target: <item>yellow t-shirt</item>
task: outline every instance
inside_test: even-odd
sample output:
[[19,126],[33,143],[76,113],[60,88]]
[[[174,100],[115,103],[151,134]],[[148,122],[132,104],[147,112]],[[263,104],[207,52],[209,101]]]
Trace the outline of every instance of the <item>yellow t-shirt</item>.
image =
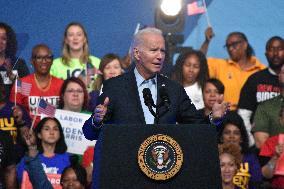
[[207,58],[208,62],[209,74],[210,78],[214,78],[218,79],[224,84],[225,88],[224,96],[224,100],[231,103],[231,110],[236,110],[239,99],[241,90],[248,77],[254,73],[263,69],[267,67],[261,63],[256,57],[252,57],[250,60],[253,64],[253,66],[245,70],[242,70],[240,66],[235,62],[231,60],[227,59]]

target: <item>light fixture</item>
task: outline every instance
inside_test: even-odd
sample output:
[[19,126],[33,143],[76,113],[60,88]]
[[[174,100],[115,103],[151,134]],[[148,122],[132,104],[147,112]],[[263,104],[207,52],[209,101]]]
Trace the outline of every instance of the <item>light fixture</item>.
[[162,0],[161,3],[160,7],[157,8],[155,12],[155,26],[163,31],[163,33],[167,34],[168,33],[178,33],[183,31],[184,27],[185,18],[183,2],[182,0]]
[[165,15],[172,16],[176,16],[180,11],[182,7],[182,1],[180,0],[163,0],[160,7],[162,11]]

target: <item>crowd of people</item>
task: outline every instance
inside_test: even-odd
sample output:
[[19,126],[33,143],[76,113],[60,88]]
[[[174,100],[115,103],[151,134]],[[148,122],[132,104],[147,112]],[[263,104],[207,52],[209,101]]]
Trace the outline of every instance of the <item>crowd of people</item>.
[[[25,61],[16,56],[17,44],[15,32],[8,24],[0,22],[0,188],[15,189],[30,184],[35,188],[53,188],[57,184],[51,182],[49,176],[59,180],[58,185],[65,189],[70,188],[90,188],[95,181],[93,171],[96,167],[96,162],[93,163],[95,146],[91,146],[80,156],[68,153],[61,122],[54,117],[42,118],[38,108],[41,98],[56,109],[92,115],[87,125],[79,125],[88,140],[98,139],[99,129],[90,127],[90,122],[100,129],[102,121],[109,123],[211,123],[216,125],[217,139],[219,147],[220,168],[223,188],[284,188],[284,170],[280,171],[280,163],[284,164],[283,144],[284,140],[284,110],[283,98],[284,92],[284,39],[279,36],[273,36],[266,43],[266,55],[268,67],[261,63],[254,54],[253,48],[245,34],[241,32],[233,32],[228,35],[224,46],[230,56],[226,59],[206,57],[209,46],[214,37],[213,28],[207,28],[205,32],[205,40],[200,49],[193,49],[181,53],[175,63],[170,79],[152,75],[160,70],[165,56],[164,39],[158,29],[146,28],[134,38],[132,53],[123,59],[111,52],[100,59],[90,54],[87,34],[82,24],[73,22],[66,26],[62,44],[62,57],[54,58],[51,48],[44,44],[36,44],[31,51],[30,63],[34,66],[34,73],[29,73]],[[151,88],[161,82],[173,88],[169,96],[176,96],[173,102],[176,104],[170,114],[157,120],[151,117],[140,93],[147,84],[151,90],[155,103],[158,101],[157,92]],[[246,177],[245,182],[238,182],[239,177]],[[132,111],[137,104],[141,111]],[[226,114],[221,113],[224,108]],[[146,79],[151,83],[145,83]],[[229,103],[230,111],[227,110]]]

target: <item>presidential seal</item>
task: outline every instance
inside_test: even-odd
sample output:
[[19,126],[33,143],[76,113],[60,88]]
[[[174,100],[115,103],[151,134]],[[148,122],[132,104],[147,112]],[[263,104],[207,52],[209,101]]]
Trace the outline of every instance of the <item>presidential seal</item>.
[[156,134],[158,135],[153,135],[147,138],[140,146],[138,153],[138,163],[141,170],[145,174],[150,178],[156,180],[166,180],[171,178],[177,174],[181,167],[183,162],[183,155],[182,150],[179,144],[172,138],[166,135],[160,134]]

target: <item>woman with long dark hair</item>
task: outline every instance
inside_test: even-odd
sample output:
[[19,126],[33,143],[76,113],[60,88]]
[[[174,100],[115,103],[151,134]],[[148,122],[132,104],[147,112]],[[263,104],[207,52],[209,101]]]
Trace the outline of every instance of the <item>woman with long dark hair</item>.
[[23,59],[16,57],[17,49],[18,51],[18,46],[16,38],[16,35],[13,29],[8,24],[1,22],[0,23],[0,77],[2,77],[4,83],[6,95],[6,100],[7,98],[8,100],[11,89],[13,83],[17,75],[21,78],[29,74],[29,70],[25,63]]
[[[61,175],[64,168],[70,165],[69,156],[67,152],[67,145],[66,145],[61,124],[56,118],[46,117],[41,120],[38,124],[34,131],[34,135],[36,139],[36,143],[30,144],[27,140],[29,133],[24,133],[25,137],[29,151],[31,150],[38,151],[38,154],[36,156],[40,161],[43,167],[45,174],[56,174]],[[25,171],[29,172],[27,164],[29,164],[29,161],[33,161],[33,158],[24,157],[20,162],[17,167],[17,177],[20,184],[23,180],[23,175]],[[31,180],[32,183],[40,184],[40,180],[39,182],[36,178],[35,180]],[[36,175],[33,171],[31,174]]]
[[200,51],[194,50],[192,48],[192,50],[182,53],[178,58],[174,67],[174,70],[171,78],[181,84],[184,88],[187,94],[197,109],[201,109],[204,108],[204,104],[202,94],[202,89],[204,85],[206,80],[209,78],[207,62],[205,55]]

